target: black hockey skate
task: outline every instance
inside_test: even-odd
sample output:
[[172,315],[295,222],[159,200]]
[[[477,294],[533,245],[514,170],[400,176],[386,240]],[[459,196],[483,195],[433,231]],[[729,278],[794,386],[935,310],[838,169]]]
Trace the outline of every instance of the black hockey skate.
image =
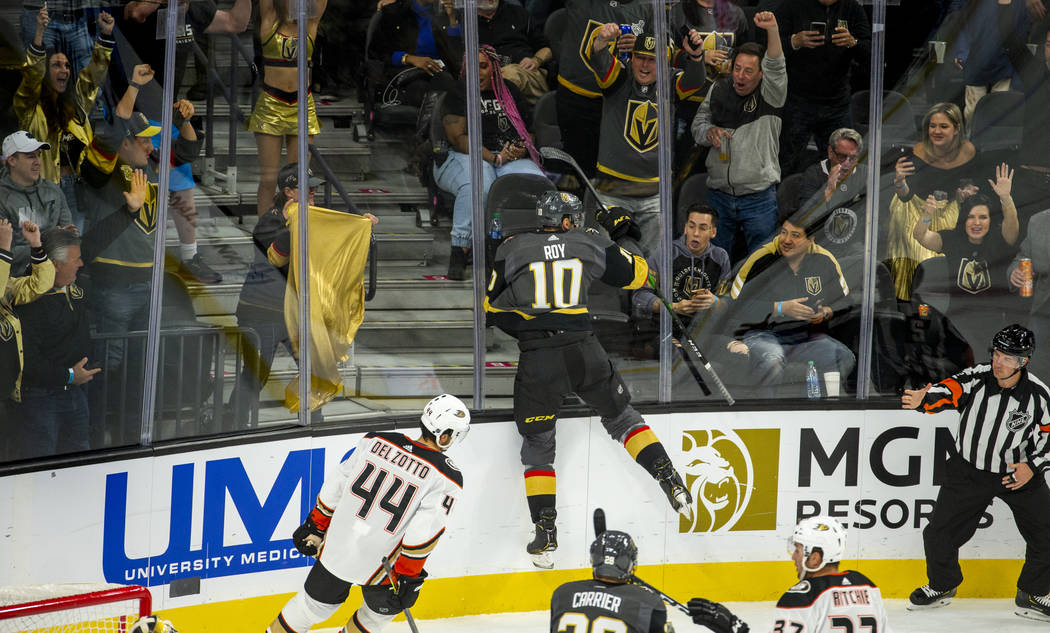
[[554,565],[551,553],[557,549],[557,530],[555,522],[557,514],[555,508],[544,508],[540,510],[540,518],[535,524],[535,537],[527,546],[527,551],[532,557],[534,566],[546,569],[552,569]]
[[944,606],[950,604],[951,600],[956,594],[956,588],[942,591],[935,590],[928,583],[914,590],[910,596],[907,606],[907,610],[914,610],[934,608]]
[[1031,595],[1019,589],[1015,599],[1015,614],[1019,616],[1031,619],[1045,621],[1050,621],[1050,596],[1044,595]]
[[688,520],[692,520],[693,514],[691,505],[693,500],[691,495],[684,485],[683,481],[668,458],[664,457],[654,462],[654,475],[672,507]]

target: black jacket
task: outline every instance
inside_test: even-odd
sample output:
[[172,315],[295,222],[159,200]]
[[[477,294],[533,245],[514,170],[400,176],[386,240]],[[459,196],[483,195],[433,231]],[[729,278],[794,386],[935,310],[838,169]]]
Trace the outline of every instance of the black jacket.
[[[787,60],[789,97],[802,97],[809,101],[825,105],[848,105],[850,93],[850,65],[855,62],[865,69],[870,66],[871,44],[871,26],[866,14],[857,0],[840,0],[829,6],[825,6],[818,0],[785,0],[777,12],[777,18]],[[826,23],[825,45],[814,49],[802,48],[796,51],[791,47],[791,36],[801,31],[810,30],[811,23],[816,21]],[[830,42],[839,19],[848,21],[850,33],[857,39],[856,45],[850,48],[837,46]]]

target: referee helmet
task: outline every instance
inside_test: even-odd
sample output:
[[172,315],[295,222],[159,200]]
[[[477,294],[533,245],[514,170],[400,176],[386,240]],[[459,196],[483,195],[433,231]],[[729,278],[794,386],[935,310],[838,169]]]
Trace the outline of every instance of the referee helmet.
[[1032,331],[1016,323],[1005,327],[995,334],[992,341],[992,348],[1008,355],[1022,357],[1031,357],[1034,348],[1035,338]]

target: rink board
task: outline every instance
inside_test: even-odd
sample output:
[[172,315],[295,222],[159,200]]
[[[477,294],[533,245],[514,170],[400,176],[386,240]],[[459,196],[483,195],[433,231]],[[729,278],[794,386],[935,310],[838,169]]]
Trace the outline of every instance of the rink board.
[[[586,576],[593,507],[604,507],[610,528],[630,532],[639,544],[642,577],[683,600],[697,594],[720,600],[771,600],[794,579],[785,541],[797,517],[822,512],[840,516],[850,527],[846,559],[882,585],[886,596],[902,597],[925,580],[921,531],[933,505],[957,416],[891,411],[787,412],[647,415],[647,420],[684,474],[695,498],[694,522],[679,520],[653,481],[602,428],[596,417],[559,421],[557,460],[559,546],[555,571],[536,571],[523,549],[531,531],[518,455],[520,440],[512,423],[478,424],[451,454],[465,475],[465,492],[427,566],[430,576],[416,610],[425,618],[546,608],[551,590],[562,582]],[[295,551],[289,536],[312,506],[325,472],[354,447],[361,433],[265,442],[18,475],[0,479],[0,497],[7,509],[0,541],[0,585],[102,581],[151,586],[156,610],[177,614],[182,630],[262,630],[304,579],[310,562]],[[1005,506],[996,501],[962,555],[967,576],[960,597],[1011,597],[1025,547]],[[341,625],[361,598],[357,590],[329,625]]]

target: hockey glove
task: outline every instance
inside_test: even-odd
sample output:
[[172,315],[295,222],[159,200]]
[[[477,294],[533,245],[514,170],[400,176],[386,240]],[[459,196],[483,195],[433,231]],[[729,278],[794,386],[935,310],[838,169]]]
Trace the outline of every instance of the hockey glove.
[[596,211],[595,218],[602,227],[606,229],[611,239],[616,242],[625,237],[630,237],[637,241],[641,241],[641,231],[628,210],[622,207],[612,207],[607,209],[601,207]]
[[417,601],[421,587],[428,574],[424,569],[418,576],[411,577],[407,576],[400,576],[398,580],[398,585],[397,596],[401,609],[411,608]]
[[302,525],[295,530],[292,536],[294,545],[299,552],[307,556],[316,556],[322,543],[332,517],[316,506]]
[[693,598],[687,603],[689,613],[694,623],[705,626],[717,633],[749,633],[749,627],[746,623],[730,612],[724,605],[701,598]]

